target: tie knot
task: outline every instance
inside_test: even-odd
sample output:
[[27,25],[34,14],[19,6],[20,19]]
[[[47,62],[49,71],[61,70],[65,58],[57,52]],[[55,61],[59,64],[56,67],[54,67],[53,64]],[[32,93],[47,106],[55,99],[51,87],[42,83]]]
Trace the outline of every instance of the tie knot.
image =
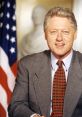
[[59,67],[62,67],[63,61],[59,60],[58,59],[57,64]]

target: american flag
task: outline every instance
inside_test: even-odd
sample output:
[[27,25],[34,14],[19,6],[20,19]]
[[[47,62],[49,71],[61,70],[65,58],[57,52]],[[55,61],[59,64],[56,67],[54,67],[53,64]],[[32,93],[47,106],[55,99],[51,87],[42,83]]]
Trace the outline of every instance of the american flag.
[[15,13],[16,7],[15,0],[0,0],[0,117],[8,117],[8,113],[7,109],[10,102],[13,90],[15,84],[15,80],[17,72],[17,47],[16,43],[17,45],[16,38],[16,20]]

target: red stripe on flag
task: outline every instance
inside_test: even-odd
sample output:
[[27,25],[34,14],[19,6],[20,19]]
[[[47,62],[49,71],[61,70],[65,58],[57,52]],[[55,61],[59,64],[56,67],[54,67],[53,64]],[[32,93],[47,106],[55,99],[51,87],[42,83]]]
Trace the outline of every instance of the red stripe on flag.
[[6,113],[4,109],[0,103],[0,117],[6,117]]
[[5,73],[1,67],[0,68],[0,83],[6,92],[7,94],[7,99],[8,105],[10,103],[11,99],[12,93],[9,88],[7,82],[7,77]]
[[15,62],[11,67],[11,69],[14,75],[16,76],[17,74],[17,62]]

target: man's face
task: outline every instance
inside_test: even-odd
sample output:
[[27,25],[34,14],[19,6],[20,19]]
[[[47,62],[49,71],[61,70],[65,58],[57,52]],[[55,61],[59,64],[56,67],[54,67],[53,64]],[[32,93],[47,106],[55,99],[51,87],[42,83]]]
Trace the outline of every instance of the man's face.
[[69,54],[72,48],[74,40],[76,37],[76,32],[74,28],[74,26],[70,20],[66,18],[62,17],[57,17],[55,16],[51,18],[48,20],[47,26],[45,32],[45,36],[49,47],[52,52],[57,58],[61,58],[61,57],[63,58]]

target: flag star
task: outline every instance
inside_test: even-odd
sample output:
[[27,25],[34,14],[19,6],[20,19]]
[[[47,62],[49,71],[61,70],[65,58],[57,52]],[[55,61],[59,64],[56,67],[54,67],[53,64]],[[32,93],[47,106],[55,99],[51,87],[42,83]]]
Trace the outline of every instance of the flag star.
[[7,24],[6,27],[7,31],[10,27],[9,24]]
[[8,1],[7,5],[8,9],[10,7],[10,3]]
[[13,43],[15,42],[15,37],[13,37],[9,40]]
[[10,50],[11,53],[15,53],[15,48],[11,47]]
[[2,28],[3,24],[4,23],[0,23],[0,28]]
[[16,7],[14,4],[13,6],[14,10]]
[[14,20],[16,20],[15,14],[12,18]]
[[3,16],[3,11],[0,15],[2,18]]
[[8,12],[6,16],[8,17],[6,18],[10,18],[10,13]]
[[9,34],[7,34],[6,37],[7,40],[9,40]]
[[13,26],[12,29],[14,31],[16,31],[16,26]]

